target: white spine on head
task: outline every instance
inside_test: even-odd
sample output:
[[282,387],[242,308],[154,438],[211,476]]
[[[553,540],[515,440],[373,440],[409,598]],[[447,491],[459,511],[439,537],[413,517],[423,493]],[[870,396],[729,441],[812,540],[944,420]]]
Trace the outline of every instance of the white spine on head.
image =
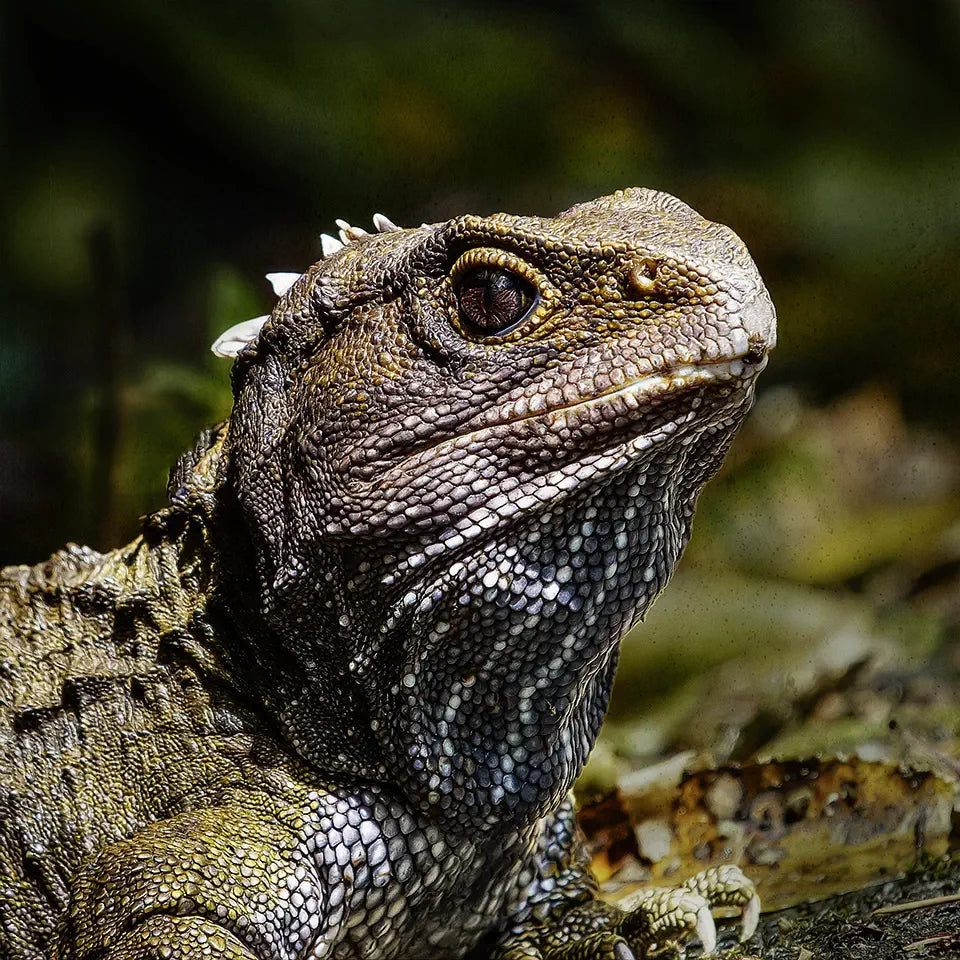
[[269,318],[268,314],[236,324],[225,331],[214,341],[210,350],[219,357],[234,359],[244,347],[258,336],[260,331]]

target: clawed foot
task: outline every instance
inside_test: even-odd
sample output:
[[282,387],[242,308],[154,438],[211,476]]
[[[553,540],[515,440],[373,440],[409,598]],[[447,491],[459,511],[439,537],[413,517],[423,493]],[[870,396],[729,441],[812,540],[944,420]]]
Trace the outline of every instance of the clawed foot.
[[[627,913],[617,926],[617,932],[627,941],[641,950],[642,954],[650,957],[666,953],[683,954],[684,942],[693,935],[700,939],[705,954],[712,954],[716,947],[716,928],[710,910],[719,907],[736,907],[741,909],[741,942],[748,940],[755,931],[759,920],[760,902],[752,883],[735,865],[723,865],[700,872],[679,887],[639,891],[618,904]],[[616,960],[631,960],[626,954]]]
[[711,910],[720,907],[735,907],[741,911],[741,942],[748,940],[756,930],[759,918],[760,903],[752,882],[733,864],[706,869],[676,888],[642,890],[627,897],[616,907],[594,899],[565,913],[559,923],[536,924],[505,942],[495,954],[496,960],[645,960],[657,957],[682,956],[686,941],[695,936],[702,942],[704,954],[713,954],[718,939]]

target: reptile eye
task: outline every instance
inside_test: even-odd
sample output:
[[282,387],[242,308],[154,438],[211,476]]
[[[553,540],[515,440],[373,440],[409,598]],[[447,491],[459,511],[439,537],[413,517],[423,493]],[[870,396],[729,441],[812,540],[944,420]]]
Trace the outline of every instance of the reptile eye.
[[500,335],[515,327],[524,319],[535,304],[537,297],[536,291],[528,281],[514,273],[499,268],[481,267],[465,272],[456,284],[455,291],[460,316],[466,331],[481,336]]

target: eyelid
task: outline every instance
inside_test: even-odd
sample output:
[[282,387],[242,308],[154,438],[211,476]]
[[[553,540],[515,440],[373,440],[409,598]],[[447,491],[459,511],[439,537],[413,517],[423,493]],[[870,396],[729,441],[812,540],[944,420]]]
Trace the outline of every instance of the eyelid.
[[450,280],[453,285],[467,272],[482,266],[509,271],[519,276],[532,286],[541,298],[551,295],[552,289],[542,274],[516,255],[498,248],[479,247],[468,250],[457,259],[450,271]]

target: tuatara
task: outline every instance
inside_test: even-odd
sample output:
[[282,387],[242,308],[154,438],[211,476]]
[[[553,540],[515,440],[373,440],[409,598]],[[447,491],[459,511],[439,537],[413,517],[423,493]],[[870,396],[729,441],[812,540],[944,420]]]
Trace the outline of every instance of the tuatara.
[[494,957],[498,960],[621,960],[698,935],[712,946],[711,905],[740,906],[749,933],[758,907],[751,884],[734,866],[711,872],[677,889],[649,895],[627,913],[596,900],[568,796],[602,724],[622,637],[664,587],[686,543],[698,492],[715,471],[746,412],[775,336],[775,311],[754,264],[738,236],[664,193],[632,188],[547,218],[494,215],[400,230],[379,214],[374,235],[341,223],[341,240],[324,237],[324,259],[299,276],[273,278],[284,291],[271,316],[234,327],[217,343],[217,352],[234,355],[232,417],[203,434],[172,472],[168,506],[147,518],[137,540],[106,555],[71,545],[40,566],[6,568],[0,580],[0,957],[7,958],[406,958]]

